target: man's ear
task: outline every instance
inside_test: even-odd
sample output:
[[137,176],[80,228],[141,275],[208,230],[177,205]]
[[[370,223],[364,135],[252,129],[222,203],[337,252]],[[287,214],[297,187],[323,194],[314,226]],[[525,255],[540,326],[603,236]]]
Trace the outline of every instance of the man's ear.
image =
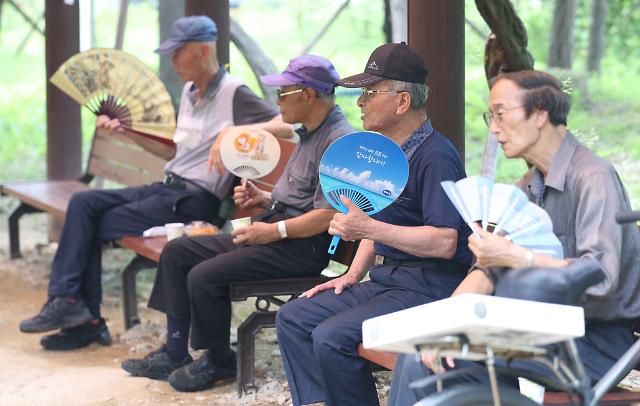
[[306,100],[308,104],[310,104],[314,102],[317,97],[317,92],[315,89],[308,87],[304,89],[303,93],[307,96]]
[[536,110],[532,113],[536,115],[535,120],[535,124],[538,129],[542,128],[549,120],[549,115],[548,111],[540,110]]
[[198,47],[198,52],[200,56],[204,59],[205,59],[209,58],[211,50],[211,48],[205,43],[200,43]]
[[397,94],[401,97],[400,98],[399,104],[397,108],[396,113],[400,115],[406,113],[410,108],[411,101],[411,97],[409,93],[407,92],[401,92]]

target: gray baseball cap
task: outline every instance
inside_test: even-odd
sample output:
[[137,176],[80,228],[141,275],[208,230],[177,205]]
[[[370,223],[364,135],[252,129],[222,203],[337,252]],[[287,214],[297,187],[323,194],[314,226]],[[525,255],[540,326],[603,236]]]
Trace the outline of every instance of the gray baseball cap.
[[188,42],[209,42],[216,41],[217,37],[217,26],[208,16],[189,16],[180,18],[174,22],[170,30],[167,38],[155,52],[162,55],[171,53],[181,47]]

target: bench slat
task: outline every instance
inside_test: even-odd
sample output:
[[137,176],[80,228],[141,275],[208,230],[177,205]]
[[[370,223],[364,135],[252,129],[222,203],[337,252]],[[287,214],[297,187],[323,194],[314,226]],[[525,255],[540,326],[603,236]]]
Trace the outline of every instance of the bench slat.
[[[166,162],[164,159],[152,155],[138,147],[127,144],[115,142],[111,139],[101,137],[95,139],[93,158],[97,158],[104,162],[112,162],[116,163],[120,166],[123,164],[140,172],[156,174],[162,173]],[[97,176],[102,176],[98,173],[93,173]]]
[[31,206],[51,214],[58,218],[64,218],[70,198],[76,192],[91,188],[85,183],[75,180],[63,180],[61,181],[42,181],[12,182],[1,184],[1,190],[2,194],[14,197]]
[[150,174],[138,171],[135,171],[125,167],[116,166],[109,162],[100,160],[98,157],[94,156],[89,166],[89,172],[96,175],[130,187],[141,186],[146,185],[163,180],[163,175],[159,174]]
[[147,238],[136,236],[126,236],[118,240],[118,245],[124,248],[127,248],[144,257],[157,262],[159,261],[161,251],[167,241],[165,236]]

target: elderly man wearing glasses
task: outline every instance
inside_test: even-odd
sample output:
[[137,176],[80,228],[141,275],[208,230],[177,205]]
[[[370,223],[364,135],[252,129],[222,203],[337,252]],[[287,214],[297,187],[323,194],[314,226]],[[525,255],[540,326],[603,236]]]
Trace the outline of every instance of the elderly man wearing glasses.
[[[268,85],[280,86],[278,106],[286,123],[303,125],[297,130],[300,139],[281,177],[270,194],[262,191],[250,182],[234,188],[234,202],[242,208],[263,207],[264,211],[253,220],[253,224],[236,230],[230,235],[187,237],[173,240],[166,245],[161,256],[149,306],[167,314],[167,344],[143,358],[124,361],[121,367],[133,375],[159,379],[168,379],[171,386],[178,391],[198,391],[212,387],[218,381],[234,378],[236,374],[236,356],[230,347],[229,336],[231,316],[229,283],[240,281],[316,276],[328,265],[329,236],[327,230],[334,211],[324,197],[319,184],[318,167],[323,153],[330,143],[353,130],[335,102],[334,89],[339,76],[331,63],[320,56],[305,55],[292,59],[282,74],[262,76],[261,80]],[[207,350],[194,362],[188,352],[188,340],[190,330],[192,348]]]
[[[409,177],[405,189],[396,201],[373,217],[369,217],[347,199],[343,200],[350,209],[348,214],[335,214],[329,232],[348,240],[362,240],[351,267],[345,275],[303,293],[300,298],[284,305],[278,313],[276,328],[294,406],[324,401],[328,405],[377,405],[378,401],[375,384],[365,360],[357,355],[357,346],[362,340],[362,322],[369,318],[448,297],[465,277],[471,260],[466,240],[470,232],[440,186],[440,181],[461,179],[466,176],[459,155],[451,143],[433,128],[426,114],[427,88],[425,83],[427,71],[421,56],[404,43],[382,45],[374,50],[367,63],[365,72],[339,81],[344,87],[362,87],[363,91],[357,102],[361,110],[364,129],[381,132],[402,147],[409,161]],[[359,283],[368,271],[370,281]]]
[[[635,224],[617,225],[615,219],[616,212],[630,210],[629,199],[614,167],[581,144],[567,128],[570,99],[561,89],[561,83],[552,75],[538,71],[524,71],[499,75],[492,83],[488,111],[483,117],[502,147],[505,157],[526,159],[532,166],[517,183],[530,200],[546,210],[552,220],[553,230],[562,243],[566,259],[557,259],[533,252],[502,237],[478,228],[479,237],[469,237],[469,247],[476,256],[478,269],[474,268],[453,294],[468,293],[492,294],[499,275],[515,268],[545,267],[558,268],[580,261],[597,261],[605,275],[605,281],[588,289],[580,303],[585,308],[585,335],[575,342],[586,373],[593,382],[597,382],[635,341],[634,325],[640,314],[640,234]],[[388,405],[409,405],[436,391],[433,385],[414,390],[409,388],[409,383],[432,373],[430,369],[436,369],[432,359],[425,357],[423,366],[412,355],[398,359]],[[448,388],[461,383],[479,383],[488,385],[489,379],[485,372],[461,374],[446,380]],[[544,364],[532,361],[513,361],[511,367],[535,371],[544,376],[553,376],[553,372]],[[463,368],[477,365],[470,361],[448,361],[448,367]],[[518,383],[513,376],[499,376],[501,383],[515,387]]]

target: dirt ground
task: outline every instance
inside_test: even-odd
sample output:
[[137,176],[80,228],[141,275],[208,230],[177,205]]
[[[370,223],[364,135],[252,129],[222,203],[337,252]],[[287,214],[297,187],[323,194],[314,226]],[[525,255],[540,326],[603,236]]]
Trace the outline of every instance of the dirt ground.
[[[103,287],[104,294],[102,311],[114,340],[113,346],[105,347],[94,344],[84,349],[67,352],[45,352],[39,344],[41,334],[24,334],[19,332],[18,325],[20,321],[37,313],[44,302],[50,266],[56,246],[47,242],[46,216],[40,214],[25,216],[21,221],[21,239],[23,259],[9,260],[6,214],[0,216],[0,405],[190,405],[194,404],[225,405],[291,405],[290,397],[273,329],[267,329],[258,336],[256,348],[256,382],[259,388],[257,392],[237,398],[235,382],[198,393],[186,394],[174,391],[167,382],[131,377],[119,367],[123,359],[140,357],[159,346],[164,340],[163,332],[164,320],[161,314],[147,309],[144,305],[153,272],[141,273],[143,289],[139,299],[142,324],[128,331],[123,330],[122,311],[120,300],[119,270],[130,259],[130,253],[120,249],[108,249],[104,255]],[[234,329],[252,310],[252,302],[234,305]],[[390,378],[389,373],[380,373],[379,391],[384,406]],[[232,328],[232,340],[235,333]]]

